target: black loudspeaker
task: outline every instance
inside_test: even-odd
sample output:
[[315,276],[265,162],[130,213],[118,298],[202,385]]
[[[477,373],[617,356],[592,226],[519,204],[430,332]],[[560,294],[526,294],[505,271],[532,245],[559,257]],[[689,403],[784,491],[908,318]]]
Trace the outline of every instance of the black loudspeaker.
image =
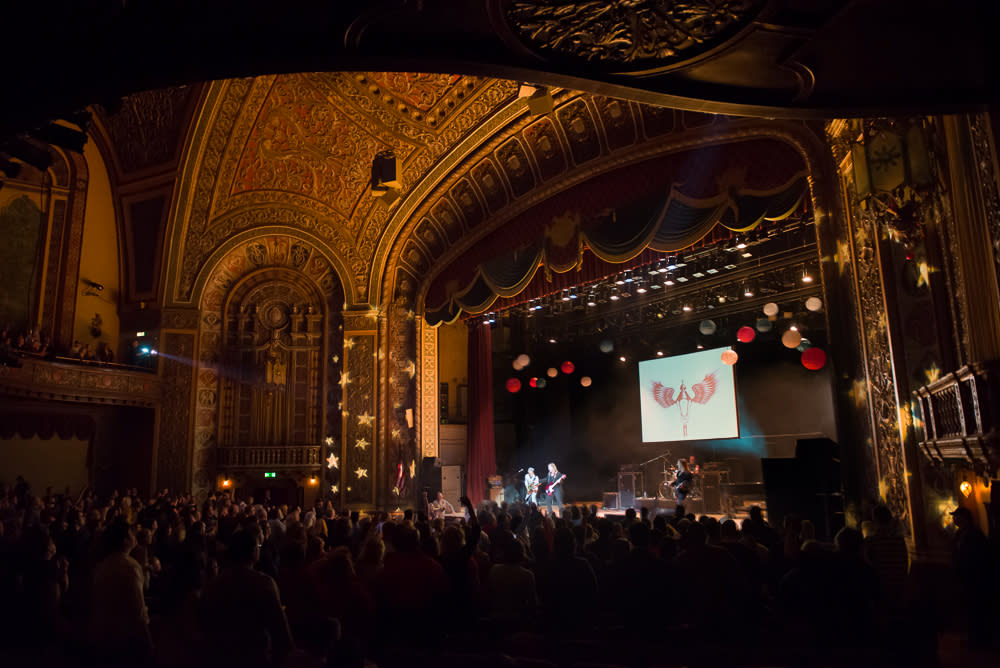
[[618,501],[618,493],[612,492],[605,492],[603,495],[603,508],[610,510],[619,510]]
[[446,381],[439,384],[439,415],[441,424],[445,424],[449,423],[449,385]]
[[838,445],[832,440],[825,438],[799,439],[796,444],[796,459],[800,464],[800,470],[805,482],[817,493],[835,493],[841,490],[840,470],[838,454]]
[[619,499],[619,509],[626,509],[635,507],[636,489],[637,478],[638,474],[634,472],[620,472],[618,475]]
[[702,495],[704,503],[704,513],[711,514],[722,513],[721,489],[720,484],[722,476],[720,472],[710,471],[703,471],[701,475],[702,481]]
[[427,493],[432,498],[437,492],[442,490],[442,470],[439,458],[432,457],[423,457],[421,461],[420,478],[421,491]]
[[[766,458],[761,460],[766,497],[768,523],[777,528],[782,528],[787,516],[794,515],[811,521],[815,527],[818,540],[831,541],[835,534],[843,525],[842,497],[838,491],[822,491],[817,480],[815,462],[789,458]],[[827,467],[822,467],[825,476],[832,475]]]

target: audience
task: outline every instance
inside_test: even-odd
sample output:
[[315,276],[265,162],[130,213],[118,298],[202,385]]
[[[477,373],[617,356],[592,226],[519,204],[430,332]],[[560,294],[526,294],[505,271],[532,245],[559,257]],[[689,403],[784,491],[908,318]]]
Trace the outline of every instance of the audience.
[[[145,499],[134,489],[102,499],[93,493],[33,495],[26,480],[0,490],[0,601],[0,647],[44,648],[62,652],[66,666],[312,666],[417,665],[413,652],[529,653],[560,666],[601,662],[594,644],[617,628],[634,665],[665,655],[696,662],[704,647],[732,647],[760,654],[759,662],[741,657],[740,665],[767,665],[768,650],[826,651],[848,647],[890,651],[881,633],[886,619],[905,619],[906,609],[897,604],[908,582],[906,546],[887,507],[875,507],[869,536],[845,527],[830,545],[818,539],[810,523],[793,517],[775,531],[756,507],[740,529],[732,519],[689,515],[682,506],[672,514],[629,513],[625,518],[599,517],[596,508],[568,507],[562,518],[545,517],[535,506],[463,503],[469,519],[432,521],[421,513],[393,520],[386,513],[341,515],[327,500],[305,509],[218,493],[201,502],[163,490]],[[990,573],[988,543],[960,509],[955,553],[963,602],[970,615],[985,614],[975,586]],[[984,626],[972,623],[973,641],[986,643]]]

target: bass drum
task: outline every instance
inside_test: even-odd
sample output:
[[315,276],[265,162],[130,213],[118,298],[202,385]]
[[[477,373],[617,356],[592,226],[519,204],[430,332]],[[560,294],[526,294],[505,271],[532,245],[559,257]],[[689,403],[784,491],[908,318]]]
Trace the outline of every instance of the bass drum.
[[664,499],[671,500],[676,498],[675,492],[675,488],[673,487],[672,482],[664,481],[660,483],[659,492],[660,497]]

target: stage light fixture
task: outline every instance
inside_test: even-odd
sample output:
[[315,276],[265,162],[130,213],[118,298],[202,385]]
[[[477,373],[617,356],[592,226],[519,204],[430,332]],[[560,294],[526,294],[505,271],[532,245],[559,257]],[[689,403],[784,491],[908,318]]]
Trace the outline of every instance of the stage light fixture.
[[684,283],[688,282],[688,278],[685,274],[681,273],[679,273],[676,277],[676,282],[680,283]]
[[678,268],[677,260],[677,256],[668,256],[666,267],[667,271],[672,271]]
[[694,263],[692,266],[691,276],[694,278],[702,278],[706,275],[700,263]]
[[744,251],[741,255],[741,257],[745,259],[753,257],[752,253],[748,251]]
[[744,297],[750,298],[754,296],[755,292],[754,288],[753,288],[752,284],[748,283],[744,286],[743,293]]
[[625,363],[627,358],[624,356],[620,356],[619,359],[619,361]]
[[557,343],[557,339],[553,337],[554,338],[549,338],[549,342],[550,344],[554,344]]
[[634,273],[630,270],[626,270],[624,273],[624,282],[626,283],[630,283],[634,281],[635,280],[633,274]]
[[675,283],[674,278],[672,274],[668,273],[665,277],[663,284],[665,286],[673,286]]
[[747,243],[745,237],[738,237],[737,242],[735,247],[739,250],[743,250],[747,247]]
[[620,286],[625,284],[625,279],[623,274],[620,274],[616,277],[615,284],[616,285]]
[[571,300],[574,300],[578,298],[577,289],[574,287],[569,289],[569,296]]
[[794,331],[798,331],[798,327],[794,324],[792,324],[791,326],[790,324],[789,330]]
[[566,302],[570,301],[570,295],[569,290],[565,289],[562,292],[561,301]]
[[611,292],[609,297],[611,301],[617,301],[620,299],[619,290],[617,287],[611,288]]
[[649,285],[649,289],[656,290],[662,289],[664,287],[660,283],[655,281],[651,281]]
[[647,289],[641,280],[637,282],[636,283],[636,292],[639,294],[645,294],[647,291]]
[[717,296],[717,300],[719,304],[725,304],[727,300],[725,295],[724,294],[720,294]]
[[597,305],[596,296],[593,291],[588,294],[587,303],[587,307],[593,307]]
[[656,354],[659,357],[665,356],[664,355],[663,351],[657,351]]
[[803,268],[803,273],[801,279],[802,282],[808,284],[813,282],[813,278],[811,274],[807,268]]
[[664,268],[664,263],[662,259],[656,263],[649,266],[648,270],[648,274],[652,276],[660,273],[661,268]]
[[489,313],[487,316],[487,323],[492,324],[496,322],[496,317],[494,313]]
[[689,304],[684,304],[682,307],[682,311],[687,312],[691,312],[694,308]]

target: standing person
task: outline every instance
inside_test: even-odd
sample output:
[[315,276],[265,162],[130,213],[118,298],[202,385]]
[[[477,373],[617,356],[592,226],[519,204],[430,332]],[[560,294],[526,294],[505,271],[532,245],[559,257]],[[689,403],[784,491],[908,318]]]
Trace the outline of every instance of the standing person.
[[525,476],[524,481],[526,492],[525,501],[529,503],[537,506],[537,493],[540,482],[538,477],[533,467],[529,467]]
[[444,497],[442,492],[438,491],[436,494],[435,500],[429,504],[429,519],[443,519],[447,513],[454,514],[455,510],[452,504],[446,499]]
[[690,470],[688,461],[681,459],[677,461],[678,473],[672,485],[675,490],[675,497],[678,504],[683,504],[685,500],[690,493],[693,486],[694,477]]
[[558,511],[555,516],[561,516],[563,501],[563,493],[562,482],[567,476],[559,472],[555,463],[548,463],[548,474],[546,480],[546,505],[549,515],[553,515],[553,505],[555,505]]

